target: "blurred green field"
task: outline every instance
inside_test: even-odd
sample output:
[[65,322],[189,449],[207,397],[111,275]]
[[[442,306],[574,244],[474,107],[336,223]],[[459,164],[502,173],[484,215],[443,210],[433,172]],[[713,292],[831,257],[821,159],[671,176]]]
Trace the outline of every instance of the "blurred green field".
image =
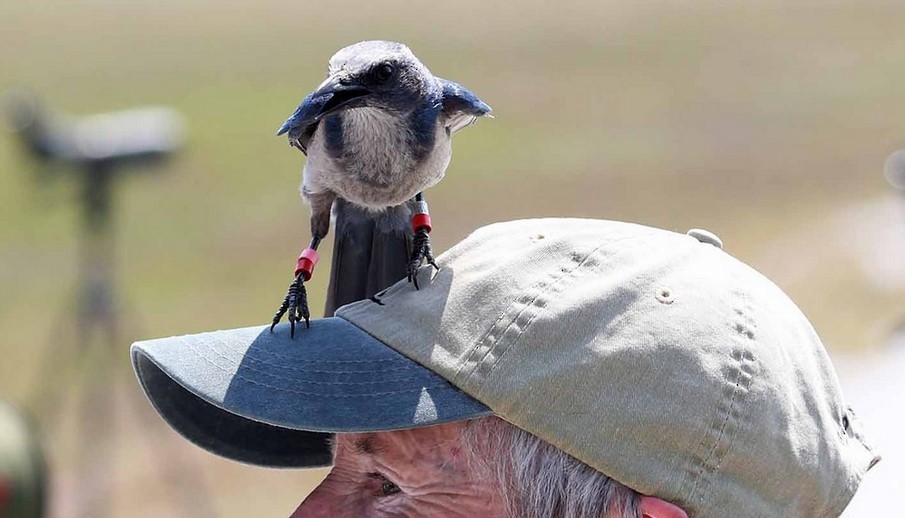
[[[905,313],[905,283],[872,281],[861,255],[882,256],[885,242],[905,239],[864,208],[899,203],[881,175],[886,155],[905,146],[905,33],[901,29],[905,2],[879,1],[495,2],[416,3],[400,0],[364,2],[104,1],[6,1],[0,8],[0,88],[23,84],[39,92],[49,105],[80,114],[151,104],[169,105],[184,113],[189,125],[188,145],[166,171],[129,176],[121,185],[116,224],[118,275],[131,335],[114,354],[123,406],[137,402],[126,351],[130,340],[266,323],[289,280],[294,257],[308,239],[308,210],[296,195],[303,157],[272,134],[305,94],[321,80],[327,60],[337,48],[366,38],[405,41],[435,74],[462,82],[492,106],[496,116],[458,134],[447,179],[427,193],[435,219],[434,246],[441,251],[483,223],[523,217],[565,215],[628,220],[682,231],[699,226],[719,233],[727,250],[772,278],[798,302],[832,351],[873,347],[885,328]],[[39,352],[64,338],[56,324],[72,303],[78,217],[72,176],[39,185],[18,143],[11,135],[0,138],[0,397],[23,402],[38,383]],[[219,517],[288,515],[319,475],[263,470],[216,459],[179,439],[155,417],[144,424],[134,410],[119,419],[115,432],[114,515],[135,517],[173,515],[156,457],[178,455],[199,466]],[[67,516],[74,448],[66,433],[77,418],[69,406],[60,429],[46,431],[60,466],[56,515]],[[319,275],[310,289],[314,308],[322,306],[325,275]],[[134,438],[149,426],[159,427],[152,442]]]

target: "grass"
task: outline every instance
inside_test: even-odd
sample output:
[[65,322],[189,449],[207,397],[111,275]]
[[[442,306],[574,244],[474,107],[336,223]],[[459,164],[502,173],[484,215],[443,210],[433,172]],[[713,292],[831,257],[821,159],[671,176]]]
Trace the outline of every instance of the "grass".
[[[151,103],[173,106],[185,115],[191,133],[186,148],[165,171],[144,171],[123,179],[117,202],[118,275],[131,333],[113,354],[122,390],[134,390],[125,349],[133,339],[265,323],[284,289],[296,254],[307,239],[307,211],[296,194],[303,158],[272,134],[305,93],[320,81],[326,60],[338,47],[366,38],[389,38],[407,42],[436,74],[463,82],[493,106],[496,116],[456,136],[454,160],[445,180],[428,193],[437,226],[436,248],[442,250],[482,223],[541,215],[576,215],[635,221],[681,231],[700,226],[718,232],[729,251],[777,281],[803,307],[831,350],[872,348],[878,326],[905,313],[901,300],[905,286],[880,284],[865,271],[859,254],[880,254],[884,240],[903,239],[882,222],[857,219],[858,208],[891,198],[880,169],[888,153],[905,145],[901,85],[905,79],[905,37],[899,24],[905,9],[894,2],[579,2],[566,4],[462,1],[419,5],[408,2],[271,2],[246,5],[237,1],[7,2],[0,12],[0,87],[25,84],[41,93],[49,105],[80,114]],[[67,346],[57,317],[70,309],[78,216],[71,173],[38,184],[13,137],[0,139],[0,351],[0,395],[23,402],[37,383],[39,354],[55,342]],[[166,491],[151,453],[130,447],[126,433],[155,425],[166,450],[198,464],[220,517],[287,513],[313,484],[309,473],[268,472],[219,460],[178,439],[157,420],[142,425],[126,410],[115,433],[116,473],[113,484],[116,515],[151,516],[166,512]],[[60,438],[77,418],[49,433],[52,451],[62,460],[60,516],[65,516],[73,445]],[[314,308],[322,304],[323,275],[311,287]],[[850,247],[840,231],[871,237]],[[843,229],[838,215],[852,214]]]

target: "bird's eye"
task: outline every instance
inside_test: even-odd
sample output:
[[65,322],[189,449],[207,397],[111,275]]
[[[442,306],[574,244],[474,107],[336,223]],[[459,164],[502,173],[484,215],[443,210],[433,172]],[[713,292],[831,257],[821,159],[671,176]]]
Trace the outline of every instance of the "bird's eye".
[[394,72],[394,68],[391,64],[387,63],[382,63],[376,67],[374,71],[374,75],[375,79],[379,82],[383,82],[387,80],[392,76]]

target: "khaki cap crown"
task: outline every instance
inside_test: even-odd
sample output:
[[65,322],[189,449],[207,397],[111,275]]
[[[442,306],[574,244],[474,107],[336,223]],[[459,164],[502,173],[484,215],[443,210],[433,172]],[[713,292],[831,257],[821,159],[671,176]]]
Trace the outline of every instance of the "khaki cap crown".
[[632,224],[585,219],[539,219],[485,226],[439,257],[440,271],[422,270],[420,291],[402,282],[373,298],[343,307],[336,313],[406,356],[437,373],[508,420],[635,490],[674,502],[696,517],[836,516],[846,507],[865,471],[880,458],[862,437],[856,418],[845,403],[833,368],[818,336],[795,304],[772,282],[717,247],[689,236]]

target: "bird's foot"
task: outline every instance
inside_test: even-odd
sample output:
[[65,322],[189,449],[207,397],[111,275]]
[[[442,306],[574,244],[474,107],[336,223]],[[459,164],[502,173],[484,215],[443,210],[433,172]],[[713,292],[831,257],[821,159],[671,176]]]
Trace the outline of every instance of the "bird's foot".
[[439,271],[439,268],[434,259],[430,242],[429,233],[429,228],[421,227],[414,232],[412,253],[406,269],[408,281],[413,283],[416,289],[419,289],[417,274],[419,269],[425,261]]
[[306,328],[310,328],[310,315],[304,282],[310,279],[318,259],[318,255],[316,249],[320,239],[315,236],[308,248],[302,251],[296,262],[295,277],[287,291],[287,295],[275,314],[270,328],[271,333],[284,314],[288,313],[288,319],[291,329],[291,338],[294,338],[295,324],[304,317]]
[[310,327],[310,314],[308,306],[307,295],[306,289],[304,285],[304,273],[298,273],[295,278],[288,288],[286,297],[275,314],[270,328],[271,332],[281,319],[283,315],[288,313],[287,318],[290,324],[290,332],[291,338],[294,338],[295,324],[304,318],[306,328]]

